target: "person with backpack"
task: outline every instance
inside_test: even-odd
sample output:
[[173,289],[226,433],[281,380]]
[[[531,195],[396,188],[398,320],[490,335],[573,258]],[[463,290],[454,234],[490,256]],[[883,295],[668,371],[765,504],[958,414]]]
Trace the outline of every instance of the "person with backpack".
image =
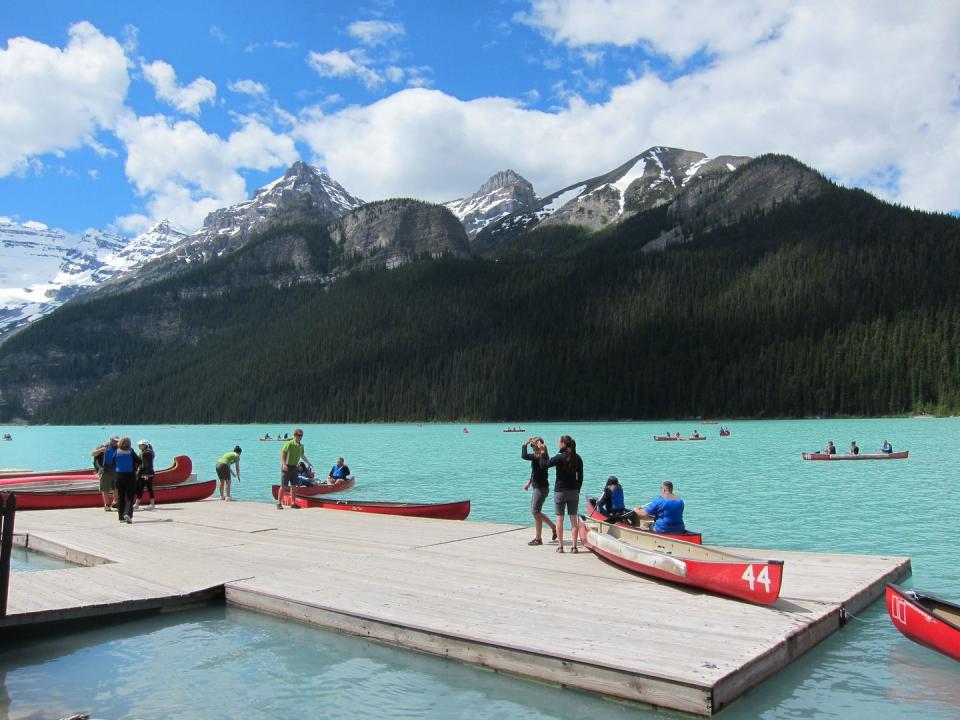
[[135,497],[137,486],[136,473],[141,464],[139,456],[133,451],[131,439],[127,436],[122,436],[113,454],[116,471],[116,490],[118,514],[120,522],[132,523]]
[[138,442],[140,453],[141,464],[137,476],[137,486],[134,506],[134,510],[139,509],[143,492],[146,489],[150,497],[149,510],[155,510],[155,495],[153,483],[155,475],[154,465],[155,453],[150,443],[147,440],[143,439]]
[[91,451],[94,467],[97,472],[99,480],[99,489],[102,495],[105,511],[109,512],[116,500],[115,485],[116,478],[115,463],[115,454],[120,438],[114,435],[109,438],[106,442]]

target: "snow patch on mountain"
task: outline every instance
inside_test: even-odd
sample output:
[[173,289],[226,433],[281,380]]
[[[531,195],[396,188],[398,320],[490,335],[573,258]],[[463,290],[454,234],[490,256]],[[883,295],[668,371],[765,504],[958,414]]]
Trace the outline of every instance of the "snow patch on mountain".
[[496,223],[514,213],[529,210],[537,204],[538,200],[531,184],[523,177],[511,170],[506,170],[497,173],[487,180],[478,191],[469,197],[443,203],[462,223],[469,237],[474,237],[490,224]]

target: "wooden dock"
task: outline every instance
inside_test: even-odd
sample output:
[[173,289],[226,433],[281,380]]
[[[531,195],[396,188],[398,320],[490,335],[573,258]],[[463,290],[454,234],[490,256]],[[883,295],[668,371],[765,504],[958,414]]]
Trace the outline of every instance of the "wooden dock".
[[277,511],[270,503],[206,501],[138,512],[132,525],[119,523],[115,514],[93,509],[17,513],[16,528],[21,544],[87,565],[82,568],[11,574],[7,618],[0,618],[0,633],[40,623],[150,609],[223,594],[229,603],[546,682],[700,715],[714,714],[841,627],[843,607],[855,614],[881,596],[886,582],[899,580],[910,572],[909,558],[749,550],[748,554],[786,561],[781,598],[773,607],[761,607],[627,574],[586,552],[555,554],[553,546],[527,547],[532,531],[526,526],[402,518],[320,510]]

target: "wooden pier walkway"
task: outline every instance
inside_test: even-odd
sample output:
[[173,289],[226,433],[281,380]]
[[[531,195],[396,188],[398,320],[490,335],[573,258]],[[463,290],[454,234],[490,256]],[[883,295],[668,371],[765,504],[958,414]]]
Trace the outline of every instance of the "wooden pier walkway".
[[389,517],[323,510],[277,511],[271,503],[207,501],[140,511],[131,526],[117,522],[116,514],[90,509],[17,513],[16,530],[22,544],[84,564],[88,567],[11,574],[7,618],[0,618],[0,633],[40,623],[161,607],[224,594],[228,603],[560,685],[700,715],[715,713],[841,627],[843,607],[855,614],[882,595],[885,582],[898,580],[910,572],[909,558],[749,550],[748,554],[786,561],[781,598],[773,607],[761,607],[631,575],[587,553],[556,555],[553,546],[527,547],[532,531],[526,526]]

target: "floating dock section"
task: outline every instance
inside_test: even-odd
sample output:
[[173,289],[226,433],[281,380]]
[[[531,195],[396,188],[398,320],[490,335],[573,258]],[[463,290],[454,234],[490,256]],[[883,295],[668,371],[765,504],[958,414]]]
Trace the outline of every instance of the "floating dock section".
[[774,606],[761,607],[629,574],[586,552],[557,554],[552,546],[527,547],[532,531],[526,526],[391,517],[325,510],[277,511],[271,503],[207,501],[137,512],[132,526],[118,522],[116,514],[90,509],[17,513],[18,543],[86,566],[79,568],[11,574],[7,617],[0,619],[0,632],[23,632],[39,624],[159,608],[221,595],[231,604],[521,676],[625,700],[701,715],[714,714],[842,627],[844,609],[856,613],[880,597],[887,581],[898,581],[910,572],[909,558],[752,550],[742,553],[786,562],[781,597]]

